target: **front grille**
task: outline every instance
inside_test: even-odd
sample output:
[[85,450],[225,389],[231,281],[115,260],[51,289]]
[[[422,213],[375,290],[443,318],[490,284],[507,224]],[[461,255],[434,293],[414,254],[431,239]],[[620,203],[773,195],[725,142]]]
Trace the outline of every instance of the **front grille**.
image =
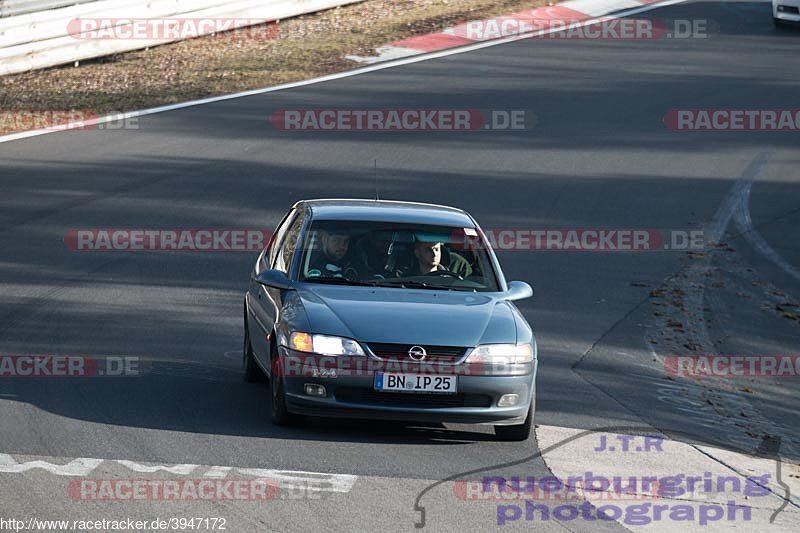
[[454,363],[458,361],[465,355],[468,348],[462,347],[444,346],[424,345],[402,344],[380,343],[368,343],[369,349],[378,357],[385,360],[396,361],[413,361],[408,354],[409,349],[415,346],[420,346],[425,349],[427,354],[423,361],[427,363]]
[[339,387],[335,393],[336,400],[343,402],[376,405],[386,405],[398,407],[421,408],[477,407],[490,407],[493,399],[487,395],[458,393],[451,394],[408,393],[382,392],[364,388],[346,387]]

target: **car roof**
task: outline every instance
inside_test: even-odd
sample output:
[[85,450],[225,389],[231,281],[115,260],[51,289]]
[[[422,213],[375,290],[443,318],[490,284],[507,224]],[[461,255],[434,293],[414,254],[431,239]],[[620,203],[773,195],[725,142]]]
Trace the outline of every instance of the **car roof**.
[[471,217],[463,210],[452,207],[430,204],[410,202],[385,200],[353,199],[313,199],[296,202],[295,207],[306,205],[311,209],[313,220],[345,220],[379,222],[417,223],[422,224],[475,228],[475,224]]

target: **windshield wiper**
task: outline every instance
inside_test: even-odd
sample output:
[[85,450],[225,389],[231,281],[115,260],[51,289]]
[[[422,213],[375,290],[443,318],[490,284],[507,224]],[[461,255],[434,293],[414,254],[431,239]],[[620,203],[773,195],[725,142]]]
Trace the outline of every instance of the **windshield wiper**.
[[472,292],[476,292],[476,288],[460,286],[447,286],[431,284],[418,280],[403,278],[392,278],[388,279],[377,280],[373,285],[380,286],[394,286],[399,285],[405,288],[421,288],[433,290],[448,290]]
[[374,285],[379,286],[394,286],[399,285],[405,288],[421,288],[435,290],[448,290],[452,287],[448,287],[437,285],[433,285],[422,281],[400,278],[392,278],[390,279],[384,279],[373,282]]
[[343,277],[306,277],[301,281],[312,283],[319,283],[360,286],[368,286],[375,287],[384,286],[388,287],[399,286],[405,288],[418,288],[432,290],[450,290],[475,292],[475,288],[434,285],[422,281],[402,278],[394,278],[371,281],[366,281]]
[[389,286],[400,285],[404,287],[413,287],[432,288],[436,288],[429,284],[421,281],[413,280],[409,280],[401,278],[394,278],[390,279],[386,279],[378,280],[372,283],[378,286]]
[[371,286],[374,286],[374,283],[343,277],[305,277],[302,282],[319,283],[324,283],[346,285]]

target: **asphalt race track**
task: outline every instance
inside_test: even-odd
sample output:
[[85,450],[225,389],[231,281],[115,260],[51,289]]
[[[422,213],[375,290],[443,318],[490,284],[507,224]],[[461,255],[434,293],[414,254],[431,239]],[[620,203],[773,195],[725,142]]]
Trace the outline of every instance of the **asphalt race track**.
[[[674,354],[800,354],[800,238],[800,134],[796,131],[673,131],[663,121],[672,109],[794,109],[798,107],[800,31],[773,27],[768,3],[695,1],[650,11],[638,16],[709,21],[707,38],[640,40],[526,40],[311,85],[140,117],[137,129],[68,131],[0,144],[0,353],[137,357],[145,371],[138,377],[70,379],[0,379],[0,517],[65,519],[225,517],[229,531],[415,530],[417,495],[438,480],[496,475],[548,477],[553,467],[536,454],[543,439],[563,431],[652,427],[676,442],[783,459],[798,474],[800,413],[798,379],[752,379],[747,386],[663,379],[662,358]],[[538,334],[537,437],[523,443],[495,442],[491,427],[312,420],[290,430],[269,424],[267,386],[241,381],[242,300],[255,252],[75,252],[65,245],[65,234],[79,228],[273,228],[295,200],[317,197],[371,197],[374,193],[373,159],[378,159],[380,197],[452,205],[467,209],[485,229],[584,228],[704,231],[707,245],[703,251],[498,251],[507,278],[530,281],[537,294],[519,305]],[[202,477],[214,466],[279,471],[289,480],[319,480],[320,491],[285,490],[273,501],[84,501],[70,493],[70,482],[88,475],[97,479]],[[271,127],[269,115],[283,109],[362,108],[525,110],[524,130],[452,132],[285,132]],[[426,530],[479,531],[498,528],[498,503],[461,500],[449,480],[422,494]],[[618,521],[552,520],[530,523],[522,517],[499,528],[611,532],[637,528]],[[800,516],[799,498],[792,495],[775,525],[759,514],[744,530],[790,531]],[[22,466],[29,461],[47,461],[52,468]],[[689,527],[664,521],[660,528]]]

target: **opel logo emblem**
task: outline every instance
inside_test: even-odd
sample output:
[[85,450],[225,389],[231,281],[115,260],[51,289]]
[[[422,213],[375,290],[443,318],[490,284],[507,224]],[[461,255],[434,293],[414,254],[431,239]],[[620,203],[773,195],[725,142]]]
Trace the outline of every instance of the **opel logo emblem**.
[[424,348],[420,346],[412,346],[408,352],[409,357],[413,360],[417,361],[421,361],[425,358],[427,354]]

